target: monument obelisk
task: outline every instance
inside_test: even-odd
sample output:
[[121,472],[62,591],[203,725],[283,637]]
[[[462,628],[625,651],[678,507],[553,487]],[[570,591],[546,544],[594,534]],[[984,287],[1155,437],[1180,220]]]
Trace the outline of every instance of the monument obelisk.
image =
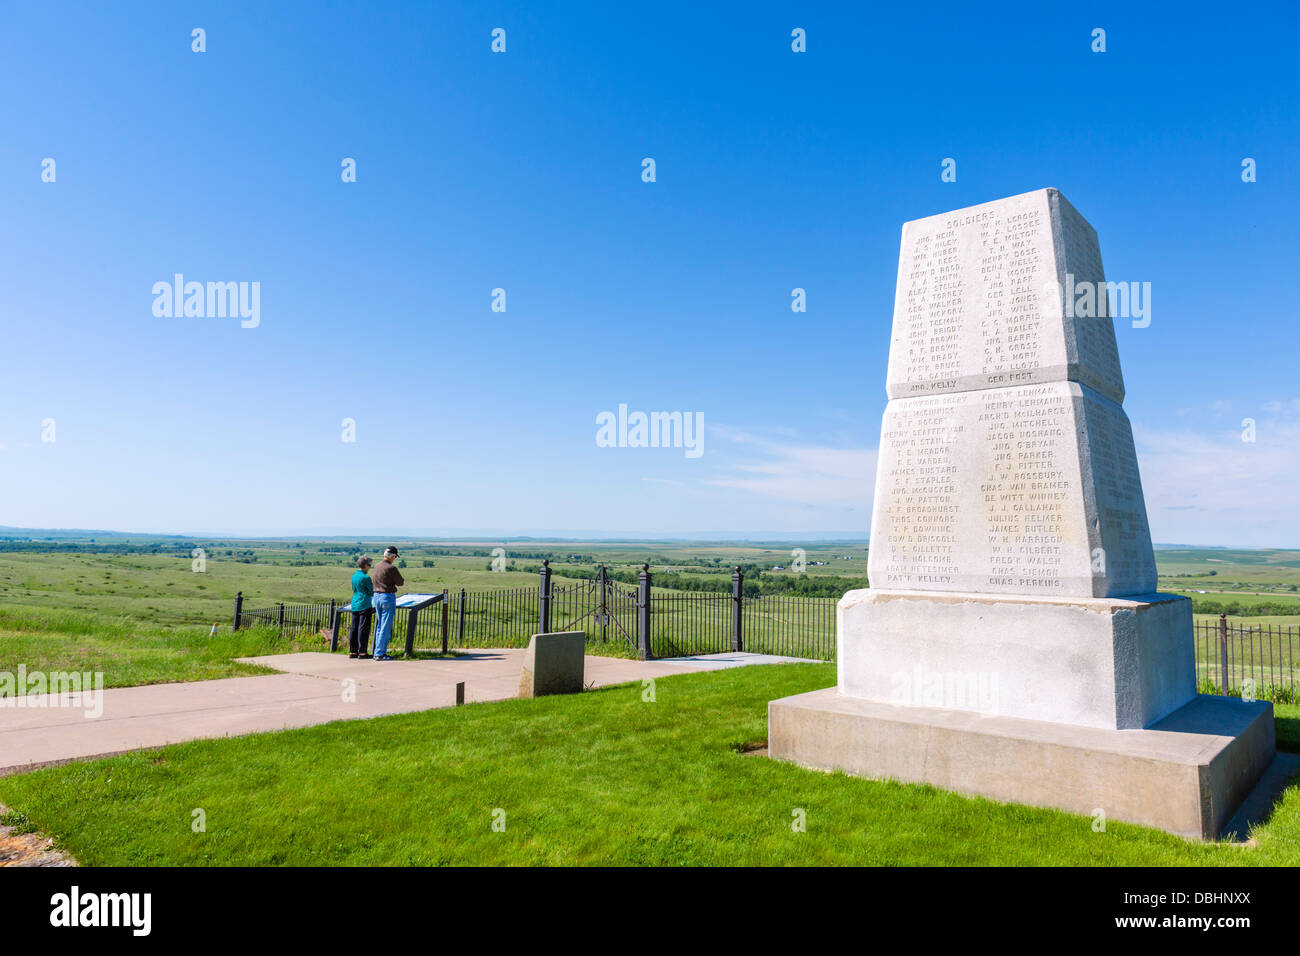
[[838,686],[770,703],[769,753],[806,765],[915,782],[1146,824],[1201,838],[1215,838],[1275,756],[1272,704],[1197,695],[1190,600],[1160,593],[1130,423],[1123,409],[1124,387],[1096,232],[1056,189],[1045,189],[906,223],[903,228],[868,559],[870,588],[848,592],[838,604]]

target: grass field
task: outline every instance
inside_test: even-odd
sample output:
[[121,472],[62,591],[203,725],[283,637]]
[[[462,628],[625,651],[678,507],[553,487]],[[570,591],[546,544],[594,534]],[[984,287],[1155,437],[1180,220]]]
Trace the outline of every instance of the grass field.
[[[98,865],[624,865],[1061,865],[1300,865],[1300,790],[1293,788],[1250,847],[1195,844],[1157,831],[1113,822],[1094,833],[1091,818],[967,798],[938,790],[815,772],[740,751],[765,737],[768,700],[833,684],[833,665],[784,665],[685,675],[657,680],[653,702],[645,702],[639,683],[564,697],[503,702],[224,740],[203,741],[1,779],[0,799],[19,813],[14,819],[48,834],[83,863]],[[1293,707],[1279,723],[1293,744],[1300,717]],[[207,832],[192,832],[196,809],[203,811]],[[792,829],[798,810],[806,816],[806,833]]]
[[0,606],[0,672],[16,673],[20,665],[31,671],[55,671],[102,672],[107,687],[132,686],[162,682],[199,680],[273,672],[233,660],[238,657],[325,649],[324,640],[315,635],[282,638],[274,629],[260,628],[224,632],[210,639],[206,627],[158,627],[125,616],[107,620],[89,613],[34,607]]
[[1194,576],[1203,581],[1213,571],[1218,572],[1215,577],[1225,577],[1232,581],[1271,582],[1281,587],[1288,587],[1292,584],[1300,585],[1300,551],[1287,549],[1186,548],[1175,546],[1157,547],[1157,559],[1161,575],[1167,577]]
[[[1266,604],[1295,605],[1295,614],[1270,615],[1262,620],[1277,625],[1300,626],[1300,551],[1271,549],[1250,550],[1209,548],[1204,549],[1159,548],[1156,552],[1161,590],[1186,595],[1199,603],[1216,602],[1222,605],[1236,603],[1246,609]],[[1260,623],[1261,619],[1253,615],[1234,615],[1228,617],[1233,622]],[[1217,614],[1198,615],[1198,620],[1217,620]]]

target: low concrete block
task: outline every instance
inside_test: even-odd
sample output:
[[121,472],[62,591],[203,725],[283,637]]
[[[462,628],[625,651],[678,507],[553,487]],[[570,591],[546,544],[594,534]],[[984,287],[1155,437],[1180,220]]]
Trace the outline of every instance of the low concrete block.
[[582,631],[532,635],[522,663],[519,697],[529,698],[547,695],[581,692],[584,685],[585,635]]
[[771,756],[821,770],[839,770],[865,777],[923,783],[958,792],[1089,815],[1101,808],[1107,819],[1142,824],[1196,839],[1216,839],[1272,762],[1276,753],[1271,703],[1201,695],[1149,728],[1125,730],[1098,728],[932,708],[896,705],[843,696],[835,687],[769,702],[769,751]]

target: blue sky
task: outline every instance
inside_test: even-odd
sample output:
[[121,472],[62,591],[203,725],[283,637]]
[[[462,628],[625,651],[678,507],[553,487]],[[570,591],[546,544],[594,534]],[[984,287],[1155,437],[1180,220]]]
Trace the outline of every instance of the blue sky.
[[[51,3],[0,8],[0,307],[6,354],[0,437],[0,524],[168,532],[604,532],[706,536],[717,532],[863,535],[868,531],[900,232],[904,220],[1055,185],[1098,229],[1108,279],[1152,282],[1152,325],[1117,330],[1153,534],[1157,541],[1299,547],[1300,391],[1295,279],[1300,252],[1300,131],[1293,49],[1300,18],[1294,3],[1134,12],[1127,5],[999,5],[997,13],[862,5],[485,3],[135,3],[108,5]],[[180,272],[189,280],[260,282],[260,325],[245,330],[237,319],[155,317],[152,286]],[[705,451],[597,447],[595,417],[618,407],[702,413]],[[807,289],[807,313],[791,313],[792,288]],[[940,182],[942,158],[957,159],[957,182]],[[1258,182],[1241,182],[1242,158],[1257,160]],[[807,30],[807,53],[790,51],[793,28]],[[1090,51],[1093,28],[1107,30],[1107,52]],[[343,158],[356,159],[357,182],[340,181]],[[206,53],[191,51],[193,28],[206,30]],[[1256,420],[1256,442],[1241,441],[1243,417]],[[655,159],[657,181],[642,182],[642,158]],[[496,27],[506,29],[506,53],[489,49]],[[506,289],[506,312],[490,310],[494,288]],[[56,182],[41,182],[44,158],[56,160]],[[342,419],[356,420],[356,442],[342,441]]]

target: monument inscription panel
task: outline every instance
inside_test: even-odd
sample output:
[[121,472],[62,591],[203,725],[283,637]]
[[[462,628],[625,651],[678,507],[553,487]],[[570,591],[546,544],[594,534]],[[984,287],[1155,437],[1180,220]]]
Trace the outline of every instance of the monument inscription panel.
[[904,228],[889,367],[889,403],[883,420],[869,559],[873,588],[1101,597],[1154,592],[1156,575],[1131,430],[1121,405],[1124,392],[1111,318],[1067,316],[1061,292],[1084,281],[1105,284],[1095,232],[1055,190],[1040,191],[909,223]]
[[1067,293],[1073,310],[1073,289],[1105,284],[1096,232],[1056,190],[1042,190],[905,224],[902,237],[887,387],[889,398],[1064,380],[1080,381],[1117,402],[1123,401],[1123,385],[1113,327],[1101,307],[1101,318],[1066,315]]

